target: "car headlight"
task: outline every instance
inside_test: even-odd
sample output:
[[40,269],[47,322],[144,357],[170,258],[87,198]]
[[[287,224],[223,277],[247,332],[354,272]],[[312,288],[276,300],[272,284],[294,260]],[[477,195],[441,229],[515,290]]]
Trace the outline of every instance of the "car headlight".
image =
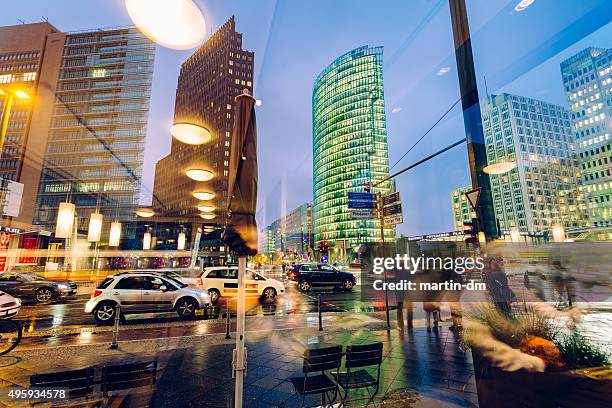
[[60,289],[68,289],[69,287],[68,285],[64,284],[59,284],[56,286]]

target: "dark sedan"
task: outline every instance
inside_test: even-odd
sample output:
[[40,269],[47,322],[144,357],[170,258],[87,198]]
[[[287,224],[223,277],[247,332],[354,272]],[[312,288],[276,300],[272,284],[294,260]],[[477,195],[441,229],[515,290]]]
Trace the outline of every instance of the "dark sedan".
[[69,281],[51,281],[40,275],[32,273],[13,273],[9,272],[0,274],[0,290],[1,290],[15,297],[34,300],[38,303],[48,303],[54,300],[63,299],[75,298],[77,293],[77,285]]
[[331,287],[348,291],[352,290],[356,282],[356,278],[352,273],[346,272],[342,272],[332,266],[325,264],[297,264],[288,274],[289,279],[297,282],[298,289],[303,292],[307,292],[313,287]]

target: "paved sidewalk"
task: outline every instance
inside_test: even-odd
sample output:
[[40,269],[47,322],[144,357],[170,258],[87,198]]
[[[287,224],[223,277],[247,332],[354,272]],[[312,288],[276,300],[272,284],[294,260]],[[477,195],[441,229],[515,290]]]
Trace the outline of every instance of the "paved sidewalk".
[[[381,374],[381,388],[375,401],[380,402],[395,391],[410,388],[411,402],[385,406],[468,407],[478,405],[471,356],[460,349],[454,335],[445,323],[438,332],[427,332],[419,320],[413,331],[402,334],[396,330],[387,331],[383,327],[382,319],[374,319],[368,316],[345,316],[341,324],[320,332],[315,328],[270,330],[247,333],[248,365],[244,396],[244,407],[299,407],[299,400],[287,378],[301,374],[302,354],[305,348],[339,344],[363,344],[382,341],[384,358]],[[234,382],[231,376],[231,356],[235,340],[224,340],[221,334],[186,339],[184,343],[173,343],[160,338],[156,347],[137,342],[125,343],[120,351],[109,351],[99,345],[36,350],[26,350],[11,357],[0,357],[0,387],[4,390],[0,399],[7,406],[20,406],[5,399],[7,388],[15,385],[28,386],[30,374],[78,368],[112,361],[156,357],[160,367],[155,388],[150,395],[150,407],[233,407]],[[307,406],[317,406],[317,398],[308,398]],[[365,400],[351,402],[348,406],[363,406]],[[365,395],[354,390],[350,395],[356,398]],[[41,408],[49,405],[39,404]]]

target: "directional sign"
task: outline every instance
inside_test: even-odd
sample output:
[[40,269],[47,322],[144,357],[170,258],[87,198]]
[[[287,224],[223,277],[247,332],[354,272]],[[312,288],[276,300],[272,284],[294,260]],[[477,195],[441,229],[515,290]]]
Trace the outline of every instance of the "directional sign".
[[399,192],[394,192],[394,193],[387,195],[383,196],[382,199],[382,203],[383,207],[385,207],[400,202],[400,199]]
[[349,201],[348,204],[348,208],[351,209],[372,209],[376,207],[376,203],[373,201]]
[[375,218],[375,214],[373,209],[354,209],[349,212],[352,219],[373,219]]
[[465,193],[467,199],[474,211],[477,211],[480,196],[482,188],[478,186],[478,188],[472,190]]
[[391,216],[398,214],[402,214],[402,207],[401,203],[397,203],[389,206],[383,207],[383,215],[384,217]]
[[399,224],[403,223],[403,215],[401,214],[397,214],[392,216],[386,217],[383,218],[383,225],[387,225],[385,226]]
[[366,192],[350,192],[349,191],[348,196],[349,201],[374,201],[375,199],[375,194],[370,193]]

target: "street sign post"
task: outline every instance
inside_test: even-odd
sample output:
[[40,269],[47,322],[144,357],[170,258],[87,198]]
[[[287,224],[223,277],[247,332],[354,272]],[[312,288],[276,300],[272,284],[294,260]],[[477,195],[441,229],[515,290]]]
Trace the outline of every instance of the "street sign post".
[[349,200],[348,204],[348,208],[351,209],[372,209],[376,208],[376,204],[375,201],[353,201]]
[[365,192],[350,192],[349,191],[348,196],[349,201],[375,201],[375,195],[371,193]]
[[394,225],[403,223],[403,215],[401,214],[396,214],[398,215],[387,216],[383,218],[383,224],[386,226]]
[[465,195],[467,199],[474,211],[477,211],[481,194],[482,188],[480,187],[477,188],[472,190],[465,193]]
[[371,219],[375,218],[375,216],[374,209],[351,209],[350,214],[351,218],[356,219]]
[[400,202],[400,199],[399,192],[394,192],[394,193],[384,196],[382,196],[382,201],[383,207],[385,207]]
[[368,192],[348,192],[348,207],[350,210],[350,214],[352,219],[371,219],[375,218],[376,199],[376,195]]

